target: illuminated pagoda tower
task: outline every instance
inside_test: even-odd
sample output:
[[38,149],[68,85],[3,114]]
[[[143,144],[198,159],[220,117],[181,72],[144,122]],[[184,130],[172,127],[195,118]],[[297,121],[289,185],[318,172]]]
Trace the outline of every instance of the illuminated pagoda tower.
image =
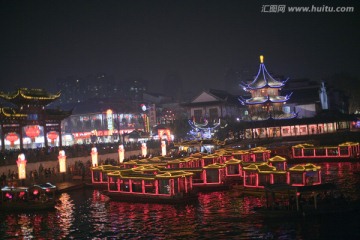
[[248,114],[243,120],[253,121],[272,119],[288,119],[296,117],[296,113],[290,111],[289,107],[283,108],[286,103],[291,97],[292,93],[285,96],[279,95],[282,87],[285,85],[288,79],[281,81],[275,79],[270,75],[265,66],[264,61],[264,57],[260,55],[260,63],[259,70],[255,78],[252,82],[248,84],[243,82],[240,85],[244,90],[251,93],[251,97],[247,99],[243,97],[239,97],[239,101],[240,101],[242,105],[247,106],[248,110]]
[[5,139],[11,142],[12,146],[18,139],[20,143],[20,149],[24,149],[24,137],[29,137],[31,141],[28,148],[36,145],[34,140],[38,137],[43,137],[43,143],[47,148],[49,145],[49,138],[54,145],[55,140],[59,138],[58,146],[62,146],[61,121],[71,115],[71,111],[63,111],[59,109],[49,109],[45,107],[60,97],[60,93],[55,94],[51,94],[42,89],[33,89],[21,88],[16,91],[11,93],[6,93],[0,92],[0,98],[14,106],[15,107],[0,107],[1,146],[2,150],[5,150]]

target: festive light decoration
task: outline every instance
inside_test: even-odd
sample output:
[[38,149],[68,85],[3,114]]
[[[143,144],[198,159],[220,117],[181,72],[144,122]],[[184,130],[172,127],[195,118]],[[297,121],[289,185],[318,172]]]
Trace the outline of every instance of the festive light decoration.
[[6,94],[0,93],[0,96],[6,99],[14,99],[20,96],[25,99],[36,100],[53,100],[60,97],[61,93],[53,94],[53,95],[45,93],[43,89],[35,89],[21,88],[12,94]]
[[93,147],[91,151],[92,161],[92,166],[94,167],[98,166],[98,152],[96,147]]
[[26,179],[26,166],[27,160],[25,159],[25,155],[22,153],[18,155],[17,165],[18,167],[18,179],[23,180],[21,179]]
[[141,106],[142,111],[145,111],[149,108],[144,104],[139,105]]
[[114,128],[113,112],[111,109],[109,109],[106,111],[107,127],[109,131],[109,135],[112,135]]
[[145,157],[147,156],[147,148],[146,143],[142,143],[141,149],[142,151],[142,156]]
[[64,150],[60,150],[59,153],[58,157],[59,163],[59,172],[61,173],[65,173],[66,171],[66,157],[65,152]]
[[30,137],[33,142],[36,140],[34,139],[40,135],[40,130],[38,125],[30,125],[25,128],[25,132],[28,137]]
[[194,137],[195,138],[201,138],[208,139],[212,138],[212,133],[215,129],[219,127],[221,123],[219,118],[219,121],[214,123],[209,123],[206,119],[204,124],[197,123],[193,120],[189,120],[188,122],[192,129],[190,132]]
[[51,141],[51,144],[54,145],[55,141],[58,137],[58,133],[54,131],[52,131],[48,133],[48,137]]
[[260,55],[260,66],[257,74],[253,81],[249,84],[243,82],[239,84],[247,91],[264,88],[265,87],[276,88],[280,88],[284,86],[285,85],[289,78],[283,81],[279,81],[274,79],[269,73],[266,68],[264,63],[263,62],[264,57]]
[[9,133],[6,137],[6,141],[7,139],[10,143],[10,146],[13,147],[14,147],[15,140],[16,142],[19,138],[17,134],[15,133]]
[[162,156],[166,156],[166,142],[165,141],[161,141]]
[[168,142],[171,141],[171,133],[169,129],[158,129],[158,134],[159,140],[162,140],[163,134],[166,134],[167,140]]
[[124,159],[125,150],[123,145],[119,145],[118,154],[119,152],[119,162],[122,163],[123,163]]
[[25,118],[23,119],[27,118],[27,114],[23,114],[19,113],[14,109],[6,107],[2,107],[4,108],[0,108],[0,113],[5,116],[7,117],[20,118]]

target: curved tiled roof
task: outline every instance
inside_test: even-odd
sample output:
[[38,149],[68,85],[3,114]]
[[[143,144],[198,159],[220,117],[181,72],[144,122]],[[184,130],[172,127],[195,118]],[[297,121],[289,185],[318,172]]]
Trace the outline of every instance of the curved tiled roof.
[[47,105],[60,97],[61,93],[59,92],[55,94],[51,94],[49,93],[43,89],[36,89],[20,88],[16,91],[11,93],[8,93],[0,92],[0,98],[1,98],[12,103],[16,105],[31,102],[36,102],[37,104],[42,103],[43,105]]
[[291,94],[284,96],[265,96],[252,98],[246,99],[240,97],[239,100],[243,105],[248,105],[261,104],[269,102],[276,103],[280,103],[288,101],[290,98]]

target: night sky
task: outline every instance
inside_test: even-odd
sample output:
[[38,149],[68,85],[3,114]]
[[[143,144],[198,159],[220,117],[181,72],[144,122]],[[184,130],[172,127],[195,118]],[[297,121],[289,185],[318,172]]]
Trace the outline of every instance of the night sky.
[[316,80],[337,73],[345,72],[359,77],[360,10],[359,1],[311,1],[301,0],[284,2],[288,6],[351,6],[355,8],[354,13],[261,13],[263,5],[279,5],[282,1],[200,0],[158,1],[154,0],[138,1],[84,0],[32,1],[0,0],[0,69],[1,91],[13,90],[18,87],[52,88],[57,78],[64,78],[71,75],[84,76],[101,72],[111,75],[117,80],[132,78],[141,78],[149,81],[150,91],[160,92],[163,80],[169,72],[178,73],[188,89],[222,88],[225,73],[231,68],[242,73],[253,75],[257,72],[260,54],[265,55],[265,64],[272,73],[292,78],[309,78]]

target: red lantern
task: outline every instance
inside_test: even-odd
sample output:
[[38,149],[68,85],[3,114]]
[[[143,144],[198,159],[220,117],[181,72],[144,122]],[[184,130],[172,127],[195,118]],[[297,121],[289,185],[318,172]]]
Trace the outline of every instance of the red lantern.
[[56,139],[58,138],[58,136],[57,132],[53,131],[52,131],[48,133],[48,137],[51,141],[51,144],[54,144]]
[[28,126],[25,128],[25,132],[28,137],[30,137],[33,142],[36,140],[34,139],[40,135],[40,130],[38,125],[30,125],[32,126]]
[[14,142],[18,140],[19,138],[17,134],[15,133],[10,133],[6,136],[6,140],[10,141],[11,147],[14,147]]

